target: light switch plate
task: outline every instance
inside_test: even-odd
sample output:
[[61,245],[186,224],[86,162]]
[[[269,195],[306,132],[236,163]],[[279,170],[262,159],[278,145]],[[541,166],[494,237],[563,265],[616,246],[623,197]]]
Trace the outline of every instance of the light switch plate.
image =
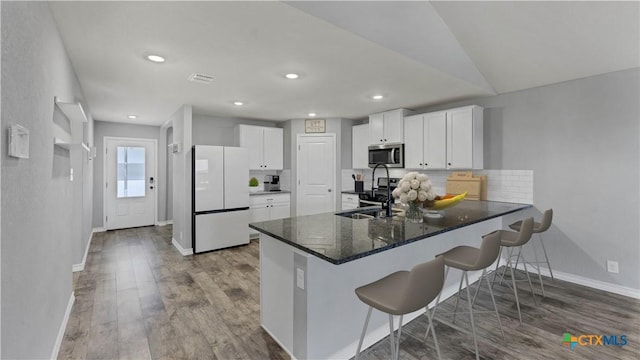
[[607,271],[611,273],[619,273],[619,265],[617,261],[615,261],[607,260]]
[[29,142],[30,134],[29,130],[22,126],[16,124],[9,127],[9,144],[8,155],[12,157],[18,158],[29,159]]

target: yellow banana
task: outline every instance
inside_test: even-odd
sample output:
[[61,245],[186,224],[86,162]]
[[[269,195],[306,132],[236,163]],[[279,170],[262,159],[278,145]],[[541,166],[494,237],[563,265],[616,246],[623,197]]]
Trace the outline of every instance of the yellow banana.
[[461,201],[466,197],[467,193],[468,192],[463,192],[465,193],[459,194],[449,199],[439,200],[435,201],[434,205],[428,208],[430,210],[440,210],[452,206]]

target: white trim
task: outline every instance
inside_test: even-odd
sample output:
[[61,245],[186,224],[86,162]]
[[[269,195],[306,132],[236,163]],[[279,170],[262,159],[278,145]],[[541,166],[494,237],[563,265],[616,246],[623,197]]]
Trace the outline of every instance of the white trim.
[[[555,270],[553,270],[554,276],[555,278],[572,283],[621,295],[636,299],[640,299],[640,289],[635,289],[633,288],[592,279],[577,275],[567,273]],[[548,268],[540,266],[540,271],[543,276],[551,277],[551,275]],[[524,266],[520,262],[517,268],[524,271]],[[535,268],[529,273],[538,273]],[[503,258],[503,264],[507,264]]]
[[[107,171],[108,163],[106,155],[107,143],[109,141],[130,141],[134,142],[138,141],[143,142],[152,142],[154,149],[154,178],[158,179],[158,174],[159,170],[158,165],[159,164],[158,139],[146,138],[133,138],[125,137],[103,136],[103,146],[102,153],[104,157],[103,164],[103,176],[101,184],[106,184],[108,174]],[[108,229],[104,219],[107,215],[107,199],[108,197],[104,187],[102,187],[103,207],[103,212],[102,216],[103,228]],[[154,225],[158,222],[158,191],[157,180],[154,193],[153,191],[154,201]]]
[[185,249],[179,244],[180,243],[173,238],[172,239],[172,243],[183,256],[193,255],[193,249],[191,248]]
[[169,220],[165,221],[157,221],[155,225],[158,226],[162,226],[171,225],[173,224],[172,220]]
[[299,183],[300,175],[300,168],[299,149],[301,138],[325,137],[329,137],[333,138],[334,146],[333,150],[334,152],[332,160],[333,164],[332,169],[332,194],[333,204],[332,208],[335,209],[337,204],[337,194],[339,194],[337,187],[337,182],[336,178],[337,174],[337,166],[338,146],[336,133],[319,133],[315,134],[305,133],[300,133],[296,135],[295,153],[296,151],[296,185],[295,183],[296,191],[296,215],[299,213],[300,205],[303,200],[300,192],[301,184]]
[[58,355],[63,339],[65,331],[70,315],[73,305],[75,301],[75,296],[73,290],[70,296],[64,316],[55,342],[51,357],[51,359],[57,359]]
[[74,272],[83,271],[85,267],[86,261],[88,254],[89,249],[92,241],[93,236],[93,232],[92,232],[87,243],[84,255],[81,263],[79,264],[73,264],[72,267],[72,271]]
[[107,231],[105,227],[96,227],[92,229],[92,233],[106,232]]

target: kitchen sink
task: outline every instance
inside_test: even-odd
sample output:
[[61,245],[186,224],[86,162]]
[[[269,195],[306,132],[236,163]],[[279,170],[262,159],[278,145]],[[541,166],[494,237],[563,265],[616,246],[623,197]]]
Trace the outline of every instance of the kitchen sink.
[[[365,208],[361,209],[356,209],[337,213],[334,215],[355,219],[371,219],[379,217],[385,217],[385,210],[378,208]],[[400,216],[404,216],[404,210],[400,209],[392,209],[392,213],[393,217]]]

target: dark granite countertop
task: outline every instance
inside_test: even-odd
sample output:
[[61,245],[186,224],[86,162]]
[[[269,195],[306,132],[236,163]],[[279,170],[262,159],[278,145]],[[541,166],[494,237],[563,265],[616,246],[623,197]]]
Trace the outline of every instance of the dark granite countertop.
[[354,219],[337,215],[333,213],[327,213],[252,223],[248,225],[254,229],[334,264],[341,264],[456,229],[531,207],[533,205],[488,201],[464,201],[444,211],[444,217],[439,219],[424,218],[424,223],[413,223],[405,222],[403,217],[364,219]]

